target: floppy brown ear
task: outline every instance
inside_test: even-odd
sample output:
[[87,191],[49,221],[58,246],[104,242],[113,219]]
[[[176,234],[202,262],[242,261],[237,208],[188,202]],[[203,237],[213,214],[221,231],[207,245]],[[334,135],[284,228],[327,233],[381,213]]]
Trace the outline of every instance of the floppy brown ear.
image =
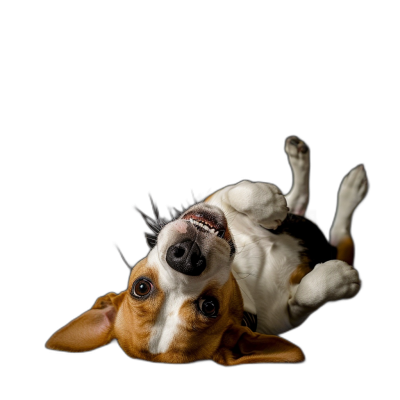
[[114,293],[110,293],[98,298],[92,308],[81,315],[53,334],[47,342],[46,347],[50,349],[74,352],[78,352],[92,350],[109,343],[113,338],[113,327],[118,308],[126,292],[123,292],[118,295]]
[[248,328],[243,326],[235,325],[227,330],[223,337],[219,348],[213,357],[214,361],[224,365],[236,365],[245,363],[274,362],[299,362],[304,361],[305,357],[301,349],[287,340],[274,335],[267,335],[253,332]]

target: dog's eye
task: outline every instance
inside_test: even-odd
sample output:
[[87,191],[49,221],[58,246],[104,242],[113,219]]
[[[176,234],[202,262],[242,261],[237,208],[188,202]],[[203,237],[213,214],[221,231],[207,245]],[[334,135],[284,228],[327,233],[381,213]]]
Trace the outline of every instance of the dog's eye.
[[199,308],[202,313],[203,314],[208,317],[216,317],[218,313],[219,309],[219,305],[218,300],[212,297],[204,297],[206,298],[201,298],[198,303]]
[[132,288],[131,292],[134,297],[141,298],[145,297],[150,294],[151,291],[153,287],[152,283],[148,280],[143,278],[141,278],[134,282],[132,286]]

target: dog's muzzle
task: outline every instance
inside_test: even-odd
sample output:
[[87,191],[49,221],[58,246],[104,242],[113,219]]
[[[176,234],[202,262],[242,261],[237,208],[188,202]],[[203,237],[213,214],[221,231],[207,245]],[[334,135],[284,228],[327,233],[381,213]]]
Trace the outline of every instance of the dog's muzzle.
[[200,248],[196,242],[189,239],[179,243],[171,246],[167,251],[166,260],[169,266],[175,270],[186,275],[194,276],[198,276],[205,270],[206,266],[206,259],[202,254]]

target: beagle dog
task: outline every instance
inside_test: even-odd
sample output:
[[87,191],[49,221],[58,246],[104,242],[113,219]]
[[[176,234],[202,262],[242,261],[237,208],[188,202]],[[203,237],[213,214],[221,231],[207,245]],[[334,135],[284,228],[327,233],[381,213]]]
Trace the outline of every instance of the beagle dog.
[[151,251],[132,268],[127,289],[118,294],[110,293],[98,298],[93,307],[53,334],[46,344],[46,348],[74,352],[93,350],[117,338],[120,347],[131,357],[160,362],[183,363],[206,359],[211,359],[223,365],[263,362],[299,362],[305,359],[300,348],[277,335],[303,324],[308,316],[327,302],[356,296],[360,288],[359,274],[352,266],[354,255],[354,244],[350,232],[353,212],[366,195],[369,186],[363,165],[357,166],[344,177],[339,190],[337,209],[328,242],[318,227],[304,217],[309,197],[310,152],[308,146],[296,136],[286,138],[285,148],[293,174],[292,188],[285,197],[274,184],[244,181],[222,188],[201,202],[175,215],[170,222],[161,218],[153,203],[155,219],[141,213],[153,234],[145,234]]

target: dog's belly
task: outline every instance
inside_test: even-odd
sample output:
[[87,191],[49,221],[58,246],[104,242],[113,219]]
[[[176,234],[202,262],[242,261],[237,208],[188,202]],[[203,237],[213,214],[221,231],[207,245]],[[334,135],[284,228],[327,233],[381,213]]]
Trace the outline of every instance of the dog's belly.
[[288,301],[295,287],[289,283],[291,274],[301,262],[300,253],[303,249],[299,244],[299,240],[285,233],[275,235],[261,227],[254,224],[247,216],[238,213],[229,223],[237,248],[237,253],[232,268],[242,293],[245,311],[257,315],[257,331],[261,333],[278,334],[293,328],[289,321],[288,308]]

